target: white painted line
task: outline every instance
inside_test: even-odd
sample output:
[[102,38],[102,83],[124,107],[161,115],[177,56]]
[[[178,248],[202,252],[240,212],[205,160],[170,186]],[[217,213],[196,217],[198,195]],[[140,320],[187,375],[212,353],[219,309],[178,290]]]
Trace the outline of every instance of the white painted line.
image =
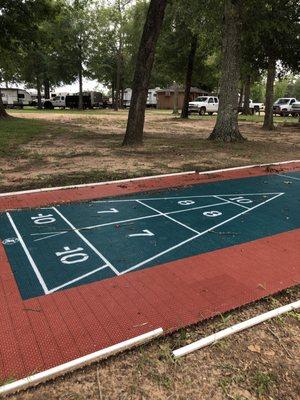
[[[168,174],[157,175],[127,179],[111,181],[100,182],[84,184],[76,185],[71,185],[56,187],[29,190],[12,192],[2,193],[1,192],[0,197],[14,196],[17,195],[35,193],[68,189],[77,188],[106,185],[109,184],[121,183],[147,180],[151,179],[169,177],[174,176],[187,175],[196,173],[196,171],[189,171],[185,172]],[[223,169],[213,170],[198,172],[199,175],[211,174],[235,170],[240,170],[253,168],[258,167],[263,167],[277,165],[282,165],[294,163],[299,163],[300,160],[289,160],[291,161],[277,162],[262,164],[256,164],[238,167],[227,168]]]
[[81,227],[77,229],[79,230],[87,230],[96,228],[101,227],[109,226],[112,225],[116,225],[124,223],[137,221],[151,218],[158,217],[161,215],[157,214],[154,214],[156,215],[151,215],[140,217],[133,218],[124,220],[114,221],[116,222],[111,222],[100,224],[85,227]]
[[[244,205],[238,203],[232,202],[234,201],[227,200],[230,203],[234,205],[240,206],[241,207],[245,209],[249,209],[252,207],[248,207]],[[219,199],[222,200],[226,201],[226,199],[225,199],[218,195],[215,195],[214,197]]]
[[132,348],[142,344],[144,344],[151,340],[160,336],[164,333],[162,327],[127,340],[106,348],[84,356],[36,374],[29,376],[26,378],[7,384],[0,387],[0,395],[8,395],[13,393],[52,379],[56,377],[72,371],[76,369],[81,368],[92,363],[109,357],[113,355]]
[[44,236],[37,239],[34,239],[34,243],[35,242],[51,238],[51,237],[55,237],[66,233],[70,231],[62,231],[60,232],[53,232],[51,235],[48,231],[48,233],[41,233],[31,234],[31,236],[42,235],[47,235],[49,236]]
[[11,216],[7,211],[6,214],[18,238],[30,264],[31,264],[33,270],[45,294],[49,294],[49,291],[45,282],[38,268],[29,251],[24,241]]
[[104,265],[100,267],[89,272],[74,279],[63,284],[52,289],[50,289],[48,293],[52,293],[67,286],[71,285],[71,284],[79,281],[99,271],[109,267],[108,265]]
[[287,178],[296,180],[300,180],[300,178],[294,177],[287,175],[277,173],[276,175]]
[[121,275],[131,271],[138,268],[143,265],[169,252],[205,234],[231,221],[267,203],[284,194],[285,193],[280,193],[275,196],[266,200],[263,202],[258,204],[253,207],[242,212],[206,230],[184,241],[179,243],[176,245],[162,252],[157,254],[150,258],[133,266],[126,270],[121,272]]
[[201,233],[200,232],[177,220],[162,212],[146,204],[139,200],[137,200],[137,202],[152,210],[156,212],[162,216],[176,223],[193,232],[197,234]]
[[92,201],[92,203],[99,203],[130,202],[134,202],[139,200],[142,201],[166,200],[187,199],[199,198],[203,198],[219,196],[238,196],[265,195],[275,195],[279,193],[280,192],[272,192],[268,193],[225,193],[216,195],[214,194],[205,195],[183,196],[164,197],[146,198],[140,198],[109,200],[100,200]]
[[289,304],[270,311],[262,314],[250,319],[234,325],[195,342],[180,348],[173,351],[173,357],[178,358],[188,354],[194,351],[202,348],[215,342],[228,336],[254,326],[265,321],[296,309],[300,308],[300,300]]
[[57,213],[72,229],[94,252],[96,254],[114,271],[116,275],[120,275],[119,271],[105,258],[105,256],[100,253],[95,246],[91,245],[93,244],[89,242],[89,240],[84,237],[79,231],[56,207],[52,207],[53,210],[57,212]]
[[134,270],[163,255],[185,244],[195,239],[201,235],[199,234],[196,235],[191,237],[165,250],[135,265],[120,273],[122,275],[129,272]]
[[[137,221],[147,219],[163,216],[160,214],[153,214],[147,216],[139,217],[123,220],[119,220],[117,221],[100,224],[82,227],[78,227],[77,230],[88,230],[100,227],[104,227],[106,226],[122,224],[124,223]],[[224,201],[221,203],[216,203],[209,205],[202,206],[190,208],[186,208],[186,209],[168,212],[164,213],[166,215],[181,213],[196,210],[204,208],[207,208],[219,205],[230,203],[229,201]],[[66,232],[61,232],[63,233],[61,234],[71,232],[69,231],[64,231]],[[37,239],[40,240],[42,239]]]

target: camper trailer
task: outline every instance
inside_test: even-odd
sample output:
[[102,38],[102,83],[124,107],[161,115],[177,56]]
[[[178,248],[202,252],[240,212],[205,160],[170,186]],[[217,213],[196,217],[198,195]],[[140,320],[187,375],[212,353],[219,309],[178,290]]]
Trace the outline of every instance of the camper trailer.
[[156,108],[157,106],[157,90],[161,89],[158,87],[154,89],[150,89],[148,90],[147,103],[147,107],[152,108]]
[[2,102],[3,100],[4,107],[9,108],[22,108],[31,104],[32,99],[30,93],[25,90],[16,88],[1,88]]
[[[44,101],[44,109],[52,109],[56,107],[59,108],[67,108],[74,109],[79,108],[79,93],[72,94],[68,94],[62,93]],[[83,108],[86,109],[99,108],[103,108],[107,106],[107,99],[103,99],[102,93],[94,91],[89,92],[83,92]]]
[[[156,108],[157,104],[157,90],[161,89],[157,87],[157,88],[148,90],[147,101],[147,107],[152,108]],[[130,107],[132,93],[132,89],[131,88],[127,88],[124,90],[123,99],[123,105],[126,109],[126,107]]]
[[131,98],[132,94],[132,89],[130,88],[126,88],[123,93],[123,105],[126,109],[126,107],[130,107]]

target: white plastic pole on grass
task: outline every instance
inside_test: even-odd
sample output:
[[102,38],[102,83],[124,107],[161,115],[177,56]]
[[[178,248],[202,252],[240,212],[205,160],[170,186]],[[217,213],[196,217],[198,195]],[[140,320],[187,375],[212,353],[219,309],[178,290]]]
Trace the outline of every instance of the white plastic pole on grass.
[[186,355],[194,351],[204,347],[213,343],[228,336],[246,329],[265,321],[278,316],[284,313],[300,308],[300,300],[289,304],[270,311],[262,314],[240,323],[234,325],[195,342],[185,346],[173,351],[173,356],[176,358]]
[[93,363],[93,362],[101,360],[118,353],[148,342],[149,341],[163,334],[163,328],[159,328],[154,330],[127,340],[90,354],[84,356],[36,374],[20,380],[0,386],[0,397],[6,395],[22,390],[54,378],[58,376]]

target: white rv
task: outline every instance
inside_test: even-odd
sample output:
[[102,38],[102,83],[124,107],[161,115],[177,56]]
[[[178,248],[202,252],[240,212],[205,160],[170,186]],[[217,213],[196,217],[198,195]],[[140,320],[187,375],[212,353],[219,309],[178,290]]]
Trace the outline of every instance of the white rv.
[[11,108],[23,108],[23,106],[26,106],[31,105],[32,98],[30,94],[30,93],[25,90],[16,88],[1,88],[1,94],[4,107]]
[[123,105],[126,109],[126,107],[130,107],[131,98],[132,94],[132,89],[130,88],[126,88],[123,93]]
[[157,90],[161,89],[158,87],[154,89],[150,89],[148,90],[147,103],[147,107],[154,108],[158,107],[157,106]]
[[[147,101],[147,107],[157,108],[157,90],[161,89],[158,86],[157,88],[148,90]],[[123,104],[125,108],[130,106],[132,93],[132,89],[131,88],[127,88],[124,90],[123,99]]]

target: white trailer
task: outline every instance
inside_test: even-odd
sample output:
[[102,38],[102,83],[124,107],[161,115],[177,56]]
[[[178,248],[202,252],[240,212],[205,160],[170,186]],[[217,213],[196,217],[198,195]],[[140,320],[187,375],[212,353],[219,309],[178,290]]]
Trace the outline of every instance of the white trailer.
[[9,108],[23,108],[23,106],[26,106],[31,105],[32,99],[32,98],[29,92],[23,89],[13,88],[1,88],[1,94],[4,107]]
[[147,107],[156,108],[157,106],[157,91],[161,89],[158,87],[154,89],[150,89],[148,90],[147,103]]
[[[146,105],[150,108],[151,107],[156,108],[157,104],[157,90],[161,89],[158,86],[157,88],[151,89],[148,90],[147,101]],[[132,93],[132,89],[131,88],[127,88],[124,90],[123,99],[123,104],[125,108],[130,106]]]
[[126,109],[126,107],[130,107],[131,98],[132,94],[132,89],[130,88],[126,88],[123,93],[123,105]]

